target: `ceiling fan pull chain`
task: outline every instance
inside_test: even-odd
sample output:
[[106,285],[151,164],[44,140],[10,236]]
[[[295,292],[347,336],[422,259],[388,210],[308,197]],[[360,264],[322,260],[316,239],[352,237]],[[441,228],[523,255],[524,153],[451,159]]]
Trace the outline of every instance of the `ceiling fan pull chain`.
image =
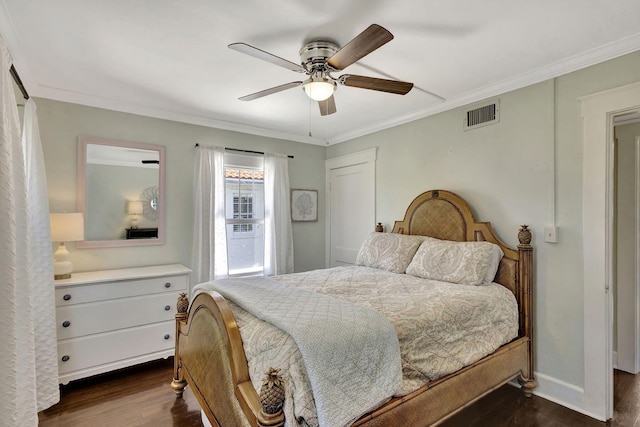
[[308,134],[309,138],[312,138],[311,126],[312,108],[312,102],[311,98],[309,98],[308,107],[309,116],[308,114],[309,119],[308,122],[308,127],[309,131]]

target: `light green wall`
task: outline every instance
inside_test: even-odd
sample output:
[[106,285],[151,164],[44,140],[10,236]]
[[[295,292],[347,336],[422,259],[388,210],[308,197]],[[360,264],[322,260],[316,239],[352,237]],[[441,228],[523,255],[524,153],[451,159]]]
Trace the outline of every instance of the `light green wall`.
[[[194,144],[197,143],[288,154],[296,157],[289,161],[290,183],[292,188],[318,189],[320,201],[319,211],[323,213],[325,147],[262,137],[95,108],[43,99],[36,99],[48,183],[50,211],[76,211],[76,162],[77,140],[80,135],[166,145],[166,241],[165,245],[124,248],[78,249],[73,242],[68,245],[75,271],[85,271],[171,263],[191,264],[191,248],[194,211],[193,195],[195,154]],[[302,271],[324,267],[324,218],[320,218],[316,223],[293,223],[295,270]]]
[[[327,159],[374,147],[378,148],[376,167],[376,218],[388,228],[398,219],[402,218],[409,202],[423,191],[439,188],[454,191],[469,201],[476,210],[478,220],[492,221],[497,234],[507,243],[516,246],[518,225],[527,223],[534,230],[536,371],[580,388],[584,382],[583,279],[582,242],[590,236],[582,236],[582,125],[580,97],[638,81],[640,73],[640,52],[629,55],[499,96],[501,109],[500,123],[466,132],[462,129],[465,108],[459,108],[329,147],[327,151]],[[559,230],[559,243],[544,243],[543,228],[554,223],[554,217]]]

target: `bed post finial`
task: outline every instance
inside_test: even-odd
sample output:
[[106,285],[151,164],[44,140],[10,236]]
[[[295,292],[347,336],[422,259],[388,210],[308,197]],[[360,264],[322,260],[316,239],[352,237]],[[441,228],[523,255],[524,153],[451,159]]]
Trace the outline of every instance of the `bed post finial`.
[[188,316],[187,311],[188,311],[189,303],[186,293],[180,293],[176,305],[176,311],[175,318],[176,322],[175,335],[174,372],[174,377],[172,381],[171,386],[177,396],[182,396],[187,383],[182,373],[179,352],[179,343],[180,325],[186,322]]
[[378,232],[383,232],[384,229],[382,223],[380,222],[378,222],[375,228],[375,231]]
[[532,238],[532,234],[530,230],[528,229],[528,225],[522,225],[518,233],[518,237],[520,244],[525,245],[529,245],[531,242]]
[[534,327],[532,317],[534,313],[533,300],[533,248],[531,244],[532,234],[527,225],[522,225],[518,233],[518,238],[520,243],[518,246],[519,268],[520,308],[521,312],[520,317],[521,321],[520,328],[528,339],[528,373],[523,373],[518,377],[518,381],[521,385],[525,397],[531,397],[533,391],[538,385],[534,373]]
[[280,368],[276,369],[271,367],[265,372],[265,376],[260,391],[260,402],[262,407],[258,419],[258,425],[262,427],[282,427],[284,424],[284,419],[283,406],[285,398],[285,385],[284,380],[280,374]]
[[189,306],[189,302],[186,293],[180,293],[178,298],[176,307],[177,311],[177,313],[186,313],[187,311]]

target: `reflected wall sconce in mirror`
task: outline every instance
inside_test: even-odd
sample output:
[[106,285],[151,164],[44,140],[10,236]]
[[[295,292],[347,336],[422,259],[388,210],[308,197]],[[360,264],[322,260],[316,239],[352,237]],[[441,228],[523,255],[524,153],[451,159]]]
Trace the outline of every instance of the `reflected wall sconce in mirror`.
[[69,279],[73,270],[73,266],[69,258],[69,253],[65,246],[65,242],[76,241],[82,241],[84,238],[84,220],[83,213],[50,213],[51,240],[60,244],[54,255],[54,280]]
[[128,201],[127,212],[132,216],[130,225],[132,230],[138,228],[138,219],[137,215],[141,215],[143,212],[143,205],[142,201]]

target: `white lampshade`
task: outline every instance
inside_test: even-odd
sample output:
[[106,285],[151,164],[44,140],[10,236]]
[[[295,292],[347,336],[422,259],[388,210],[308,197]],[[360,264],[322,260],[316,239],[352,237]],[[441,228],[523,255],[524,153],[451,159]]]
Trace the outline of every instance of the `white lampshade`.
[[84,224],[83,213],[79,212],[80,213],[50,213],[51,238],[52,242],[60,242],[79,241],[84,240]]
[[128,214],[142,214],[143,212],[143,205],[142,201],[128,201],[127,210]]
[[312,78],[306,81],[303,86],[305,93],[312,99],[316,101],[322,101],[327,99],[331,97],[335,89],[335,83],[325,78],[319,79]]

